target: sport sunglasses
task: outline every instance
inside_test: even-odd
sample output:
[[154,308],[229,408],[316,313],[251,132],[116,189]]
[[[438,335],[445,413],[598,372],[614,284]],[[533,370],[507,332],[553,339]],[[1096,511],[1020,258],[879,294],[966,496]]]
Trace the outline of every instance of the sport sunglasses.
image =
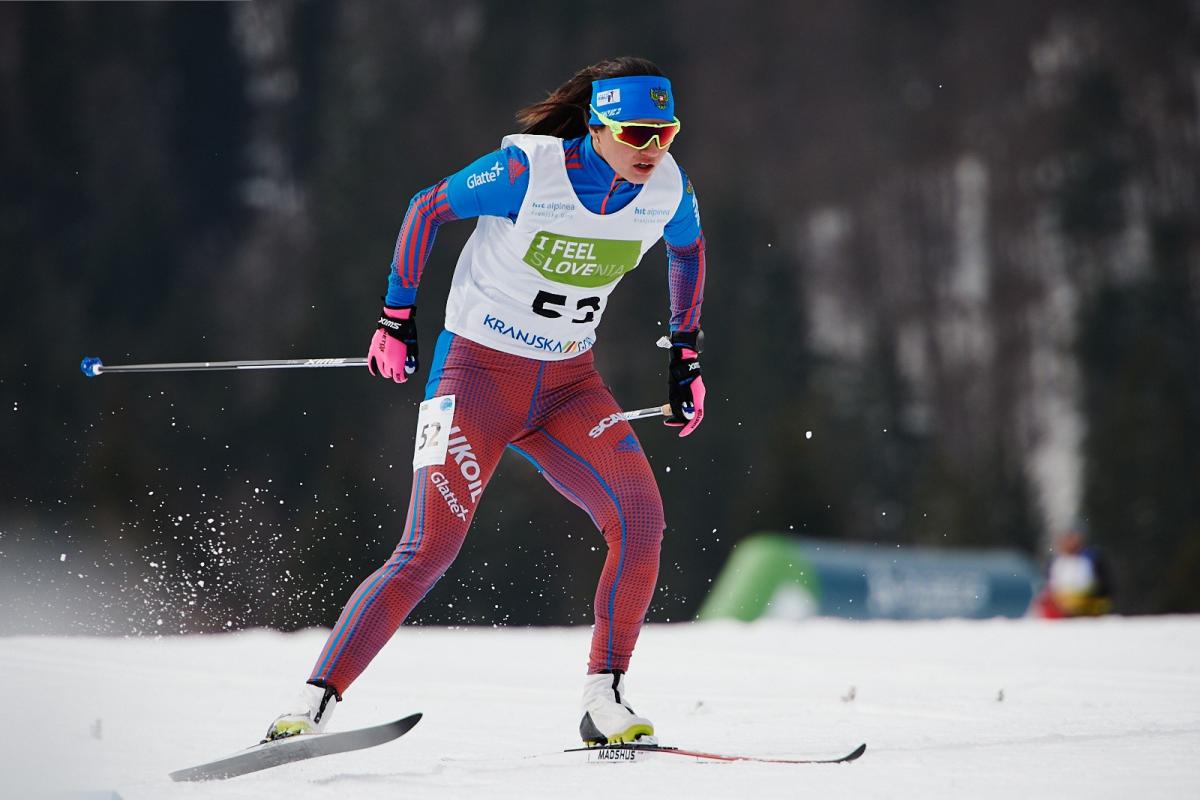
[[670,123],[619,122],[608,117],[593,106],[588,107],[610,131],[615,140],[636,150],[644,150],[656,139],[660,148],[666,148],[671,144],[681,128],[681,123],[677,117]]

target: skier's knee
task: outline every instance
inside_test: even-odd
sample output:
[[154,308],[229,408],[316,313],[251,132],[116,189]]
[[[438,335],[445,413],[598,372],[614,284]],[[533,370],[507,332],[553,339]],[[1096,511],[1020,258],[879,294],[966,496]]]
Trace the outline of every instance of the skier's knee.
[[461,537],[456,543],[432,537],[422,537],[410,542],[407,536],[393,552],[388,564],[401,568],[405,571],[435,574],[439,576],[447,571],[457,556],[462,542]]
[[605,529],[605,539],[610,549],[620,549],[627,567],[630,563],[646,562],[658,563],[665,526],[659,521],[647,520],[643,522],[632,521],[634,524],[616,525]]

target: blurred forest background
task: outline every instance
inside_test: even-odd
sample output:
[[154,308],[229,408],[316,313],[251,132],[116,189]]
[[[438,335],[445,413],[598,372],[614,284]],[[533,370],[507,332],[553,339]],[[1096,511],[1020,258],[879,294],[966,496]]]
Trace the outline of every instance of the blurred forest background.
[[[669,524],[653,621],[690,618],[735,542],[758,530],[781,530],[883,546],[1008,547],[1044,559],[1058,530],[1079,517],[1113,561],[1119,612],[1200,612],[1200,2],[824,0],[750,3],[347,2],[258,0],[252,3],[0,4],[0,235],[4,258],[0,526],[0,631],[166,632],[332,624],[350,590],[395,547],[408,503],[412,434],[424,379],[400,388],[352,370],[82,377],[77,364],[87,354],[115,363],[363,355],[372,332],[397,231],[411,195],[497,145],[516,112],[591,62],[623,53],[653,58],[673,77],[684,130],[673,150],[696,184],[708,245],[705,372],[711,395],[705,426],[685,441],[652,422],[637,428],[663,488]],[[458,561],[413,617],[432,624],[586,624],[603,553],[600,535],[519,458],[505,457]],[[621,285],[601,328],[596,358],[620,401],[632,409],[665,401],[664,357],[653,346],[669,315],[661,245]],[[457,252],[473,225],[443,227],[420,293],[420,335],[429,361]]]

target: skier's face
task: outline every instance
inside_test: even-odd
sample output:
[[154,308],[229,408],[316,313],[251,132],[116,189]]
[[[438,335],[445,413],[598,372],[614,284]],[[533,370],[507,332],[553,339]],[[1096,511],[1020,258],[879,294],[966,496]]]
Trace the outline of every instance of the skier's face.
[[[644,184],[659,166],[669,147],[660,147],[657,139],[651,141],[649,145],[639,150],[616,141],[605,127],[591,127],[590,132],[594,149],[620,177],[631,183]],[[660,120],[636,120],[654,123]]]

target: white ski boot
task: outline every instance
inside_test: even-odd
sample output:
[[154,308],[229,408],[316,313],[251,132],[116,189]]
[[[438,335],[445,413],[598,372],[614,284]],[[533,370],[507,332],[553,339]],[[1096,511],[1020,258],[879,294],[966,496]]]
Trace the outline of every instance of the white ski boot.
[[330,719],[338,701],[338,695],[332,687],[323,687],[310,684],[306,684],[291,705],[289,711],[277,717],[270,726],[263,741],[270,741],[298,735],[318,733],[323,731]]
[[584,714],[580,724],[580,736],[587,745],[603,745],[638,741],[649,744],[656,743],[653,724],[647,719],[636,714],[629,703],[625,690],[624,674],[620,669],[586,676],[583,696]]

